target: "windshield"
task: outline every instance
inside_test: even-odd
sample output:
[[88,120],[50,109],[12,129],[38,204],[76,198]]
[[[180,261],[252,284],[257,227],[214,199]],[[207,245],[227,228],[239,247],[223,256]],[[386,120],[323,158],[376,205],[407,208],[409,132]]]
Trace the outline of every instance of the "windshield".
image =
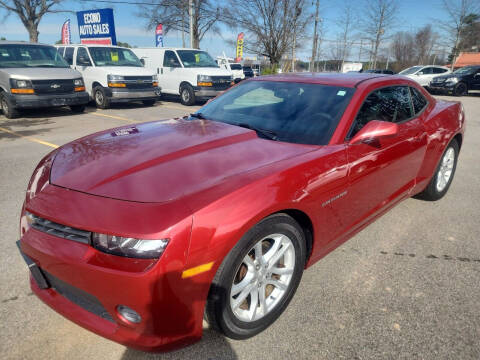
[[420,66],[414,66],[409,68],[408,68],[404,70],[399,73],[401,75],[408,75],[413,74],[424,67]]
[[124,66],[143,67],[142,63],[132,51],[128,49],[111,47],[89,47],[90,54],[96,66]]
[[453,72],[455,74],[468,75],[473,73],[477,70],[480,70],[480,68],[474,67],[463,67],[458,69]]
[[276,140],[294,143],[324,145],[328,143],[340,119],[354,92],[354,88],[348,88],[315,84],[268,81],[249,81],[238,85],[201,108],[200,112],[202,117],[211,120],[258,129],[275,134]]
[[22,44],[8,44],[4,45],[0,45],[0,68],[38,68],[42,67],[63,68],[68,68],[69,66],[63,58],[58,52],[57,49],[51,46],[47,46]]
[[185,68],[204,67],[213,67],[218,68],[217,64],[214,60],[208,53],[204,51],[194,50],[176,50]]

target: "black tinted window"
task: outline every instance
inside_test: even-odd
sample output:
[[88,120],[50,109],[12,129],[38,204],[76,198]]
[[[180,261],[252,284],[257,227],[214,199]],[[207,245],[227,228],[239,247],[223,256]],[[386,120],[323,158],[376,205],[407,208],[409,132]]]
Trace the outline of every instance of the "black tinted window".
[[277,140],[294,143],[324,145],[328,143],[340,119],[354,92],[354,88],[349,88],[316,84],[308,84],[289,82],[261,81],[252,81],[242,83],[228,91],[203,107],[200,112],[207,119],[237,125],[265,130],[275,134]]
[[165,51],[163,66],[166,67],[180,67],[180,64],[176,55],[173,51]]
[[424,75],[428,75],[433,74],[433,68],[431,67],[427,67],[429,68],[425,68],[421,71]]
[[433,68],[433,73],[436,74],[441,74],[446,72],[447,70],[448,69],[438,68]]
[[400,122],[408,119],[412,116],[412,112],[410,100],[410,96],[408,88],[404,86],[399,86],[395,87],[389,87],[380,89],[373,92],[366,98],[357,116],[354,132],[355,133],[365,126],[369,121],[376,120],[392,122]]
[[428,102],[425,98],[418,90],[414,88],[410,88],[412,97],[412,101],[414,109],[415,114],[419,113],[424,109]]
[[65,60],[66,60],[69,65],[72,65],[73,61],[73,57],[74,49],[73,47],[67,47],[65,50],[64,56],[63,56]]

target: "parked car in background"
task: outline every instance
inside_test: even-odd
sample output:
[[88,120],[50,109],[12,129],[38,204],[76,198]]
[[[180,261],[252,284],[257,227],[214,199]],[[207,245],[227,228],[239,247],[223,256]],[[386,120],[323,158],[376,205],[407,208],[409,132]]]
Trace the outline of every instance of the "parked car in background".
[[399,74],[407,77],[415,81],[424,87],[429,87],[431,82],[433,78],[442,74],[447,74],[451,72],[447,67],[441,66],[431,65],[425,66],[414,66],[406,69],[400,72]]
[[160,95],[157,76],[152,70],[144,68],[141,62],[130,49],[116,46],[98,45],[86,45],[78,44],[74,45],[58,46],[58,51],[70,65],[74,69],[78,70],[83,76],[87,92],[94,101],[97,107],[104,109],[109,108],[112,102],[121,102],[142,101],[145,105],[152,106]]
[[233,77],[234,82],[237,83],[246,78],[245,77],[242,67],[241,63],[235,63],[232,58],[228,58],[225,56],[220,56],[218,57],[217,58],[217,62],[220,67],[226,70],[231,72]]
[[480,90],[480,66],[467,66],[462,68],[457,69],[453,73],[442,76],[434,77],[430,84],[430,89],[433,91],[444,92],[448,92],[458,96],[467,95],[469,90]]
[[250,66],[243,66],[243,71],[245,78],[250,78],[255,76],[253,70]]
[[[461,103],[436,100],[414,81],[400,76],[378,76],[371,74],[289,74],[258,77],[242,82],[211,101],[196,112],[183,118],[141,123],[95,133],[64,145],[45,156],[33,172],[21,211],[19,248],[29,266],[32,292],[59,313],[87,329],[124,345],[148,351],[166,351],[183,346],[201,339],[205,317],[212,328],[234,339],[246,339],[263,331],[280,316],[294,296],[304,271],[403,200],[416,196],[433,201],[443,198],[453,180],[465,130],[465,115]],[[302,341],[315,342],[317,338],[308,339],[302,334]]]
[[392,75],[395,73],[391,70],[385,69],[370,69],[361,71],[363,73],[370,73],[383,74]]
[[14,118],[19,115],[19,111],[23,109],[49,107],[69,106],[73,112],[83,112],[89,100],[81,74],[77,71],[71,69],[65,61],[57,52],[53,46],[34,43],[0,41],[0,106],[6,118]]
[[145,67],[157,73],[159,82],[162,89],[162,93],[173,95],[180,95],[180,100],[183,105],[191,105],[195,104],[197,100],[206,100],[215,97],[221,92],[229,88],[232,84],[232,75],[230,71],[220,68],[213,58],[205,51],[196,49],[176,48],[133,48],[134,53],[144,62]]

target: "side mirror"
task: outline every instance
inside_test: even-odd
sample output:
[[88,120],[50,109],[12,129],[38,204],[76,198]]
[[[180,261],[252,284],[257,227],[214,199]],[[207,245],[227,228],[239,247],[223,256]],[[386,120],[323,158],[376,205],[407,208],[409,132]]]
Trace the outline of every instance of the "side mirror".
[[145,66],[145,62],[144,58],[141,58],[140,61],[141,62],[143,66]]
[[374,140],[396,136],[398,133],[398,125],[395,123],[383,121],[376,120],[372,120],[365,125],[349,142],[350,145],[358,144],[368,142]]

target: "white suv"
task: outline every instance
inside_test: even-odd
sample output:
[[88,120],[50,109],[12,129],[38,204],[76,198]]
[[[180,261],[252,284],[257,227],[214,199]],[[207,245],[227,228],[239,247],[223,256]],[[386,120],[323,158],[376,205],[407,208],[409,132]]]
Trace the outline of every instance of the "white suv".
[[146,67],[157,73],[159,83],[162,89],[162,93],[174,95],[180,95],[181,103],[185,105],[191,105],[195,104],[196,100],[205,100],[216,96],[227,89],[232,85],[232,73],[219,67],[215,61],[207,52],[197,49],[175,48],[134,48],[133,51],[139,57]]
[[99,108],[108,108],[112,102],[120,102],[141,101],[146,105],[153,105],[160,95],[157,76],[154,71],[144,68],[142,63],[130,49],[116,46],[98,45],[78,45],[57,46],[59,52],[71,66],[82,74],[85,84],[86,90]]
[[415,81],[424,87],[428,87],[433,78],[437,76],[449,74],[451,71],[447,67],[432,65],[425,66],[421,65],[422,66],[414,66],[406,69],[400,72],[399,75],[403,75]]

